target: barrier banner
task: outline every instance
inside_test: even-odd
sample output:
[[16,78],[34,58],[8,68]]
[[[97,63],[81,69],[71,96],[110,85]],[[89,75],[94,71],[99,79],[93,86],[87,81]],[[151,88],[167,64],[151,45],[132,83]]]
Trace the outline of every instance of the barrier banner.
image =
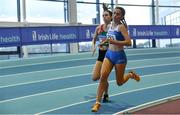
[[13,27],[11,28],[0,28],[0,47],[4,47],[9,46],[7,47],[14,46],[20,46],[21,45],[20,30],[18,27]]
[[[97,25],[81,25],[77,26],[51,26],[31,27],[1,27],[0,30],[0,47],[13,46],[29,45],[40,44],[62,43],[83,42],[88,41],[92,41],[93,36],[95,29]],[[129,33],[132,39],[165,39],[176,38],[180,38],[180,26],[176,25],[131,25],[127,28],[129,29]]]
[[78,36],[77,38],[78,32],[76,27],[68,26],[66,27],[35,27],[21,28],[22,34],[22,43],[23,45],[36,44],[42,44],[59,43],[63,43],[78,42]]
[[97,25],[95,26],[96,25],[92,26],[84,26],[78,27],[79,31],[78,36],[79,34],[79,42],[86,41],[92,41],[92,39],[94,35],[95,30]]
[[133,40],[134,39],[158,39],[171,38],[171,26],[164,26],[160,25],[152,26],[154,25],[149,26],[145,25],[135,25],[137,26],[133,25],[135,26],[129,26],[129,33]]
[[173,25],[172,27],[171,25],[171,38],[180,38],[180,26]]

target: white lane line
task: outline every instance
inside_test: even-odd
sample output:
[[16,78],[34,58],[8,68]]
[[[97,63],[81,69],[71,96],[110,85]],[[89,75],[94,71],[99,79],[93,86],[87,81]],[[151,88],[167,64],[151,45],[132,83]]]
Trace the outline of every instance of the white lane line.
[[[179,84],[180,82],[180,81],[176,82],[173,82],[165,84],[157,85],[149,87],[136,89],[137,90],[132,90],[124,92],[118,93],[111,95],[109,96],[111,97],[124,94],[128,93],[132,93],[133,92],[145,90],[149,89],[154,88],[165,86],[176,84]],[[79,103],[68,104],[70,105],[63,106],[56,108],[44,111],[34,114],[36,115],[43,114],[57,110],[58,110],[69,107],[81,104],[85,103],[96,100],[94,99],[90,99],[90,100],[78,102]]]
[[[90,75],[93,73],[87,73],[85,74],[78,74],[69,76],[59,77],[47,79],[39,80],[37,81],[27,82],[15,84],[10,85],[0,86],[0,88],[12,87],[13,86],[24,85],[36,83],[48,81],[56,80],[68,78],[77,77],[83,75]],[[143,68],[153,67],[164,66],[175,65],[180,64],[180,63],[170,63],[166,64],[161,64],[157,65],[145,66],[134,67],[128,68],[126,69],[133,70]],[[112,73],[114,71],[113,69]]]
[[[99,84],[97,83],[94,83],[90,84],[84,85],[73,87],[67,88],[56,90],[46,92],[34,94],[26,96],[19,97],[11,99],[7,99],[7,100],[0,101],[0,103],[3,103],[17,100],[31,97],[38,96],[42,96],[43,95],[55,93],[64,91],[77,89],[78,88],[88,87],[91,86]],[[163,75],[167,74],[180,72],[180,71],[176,71],[172,72],[167,72],[155,74],[145,75],[141,77],[151,77],[156,75],[157,77],[161,77],[158,75]],[[108,81],[110,82],[108,83],[115,82],[115,80],[110,80],[112,81]],[[179,80],[178,82],[180,82]]]
[[[4,75],[0,76],[0,78],[3,77],[10,76],[14,75],[12,76],[17,75],[24,75],[34,73],[46,72],[59,70],[72,69],[79,67],[88,66],[92,66],[95,64],[90,64],[92,65],[83,65],[70,67],[55,69],[51,69],[45,70],[35,71],[20,73],[12,74],[8,75]],[[165,59],[175,59],[180,58],[180,57],[170,57],[166,58],[162,58],[150,59],[134,60],[131,60],[127,62],[130,63],[136,62],[139,63],[137,62],[149,61],[154,60],[158,60],[162,61],[163,59],[167,60]]]
[[[58,63],[72,61],[84,60],[89,59],[96,59],[96,57],[92,58],[93,57],[89,58],[81,58],[75,59],[65,60],[57,61],[43,62],[39,63],[27,64],[14,66],[0,67],[0,69],[10,68],[19,67],[27,66],[38,65],[36,64],[40,65],[43,64],[41,65],[45,64],[56,63]],[[165,54],[176,53],[180,53],[180,51],[169,51],[167,52],[159,52],[149,53],[145,53],[131,54],[127,54],[128,56],[141,55],[150,55],[155,54],[153,55],[162,53]]]
[[93,73],[87,73],[85,74],[81,74],[66,76],[62,77],[58,77],[49,79],[37,80],[39,81],[26,82],[15,84],[10,85],[0,86],[0,90],[2,88],[12,87],[21,85],[25,85],[30,84],[42,82],[55,80],[66,79],[75,77],[89,75],[89,76]]
[[75,66],[63,68],[53,69],[44,70],[34,71],[21,73],[6,75],[4,75],[0,76],[0,79],[2,77],[6,77],[10,76],[14,75],[12,76],[19,75],[24,75],[34,73],[32,74],[37,73],[47,72],[56,71],[64,70],[73,69],[77,69],[78,67],[82,68],[80,67],[87,67],[85,66],[89,67],[87,66],[92,66],[95,64],[90,64],[92,65],[87,65]]
[[132,114],[130,113],[135,112],[149,107],[153,107],[153,106],[165,103],[171,101],[178,99],[180,99],[180,94],[176,94],[178,95],[171,96],[164,98],[149,102],[143,104],[133,107],[131,107],[122,111],[120,111],[116,113],[112,114],[114,115],[123,114]]
[[81,60],[94,59],[92,58],[79,58],[77,59],[65,60],[57,61],[53,61],[40,63],[27,64],[14,66],[0,67],[0,69],[14,68],[17,67],[32,66],[35,65],[41,65],[55,63],[67,62],[72,61],[77,61]]

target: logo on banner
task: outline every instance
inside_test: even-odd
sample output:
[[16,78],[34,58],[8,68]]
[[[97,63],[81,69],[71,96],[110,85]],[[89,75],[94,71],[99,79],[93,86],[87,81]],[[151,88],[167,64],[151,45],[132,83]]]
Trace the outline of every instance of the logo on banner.
[[37,41],[37,35],[36,31],[32,31],[32,37],[33,41]]
[[91,34],[90,36],[90,30],[88,28],[86,31],[86,38],[90,38]]
[[137,32],[136,28],[133,28],[133,35],[134,37],[137,36]]
[[179,36],[180,34],[179,28],[176,28],[176,36]]

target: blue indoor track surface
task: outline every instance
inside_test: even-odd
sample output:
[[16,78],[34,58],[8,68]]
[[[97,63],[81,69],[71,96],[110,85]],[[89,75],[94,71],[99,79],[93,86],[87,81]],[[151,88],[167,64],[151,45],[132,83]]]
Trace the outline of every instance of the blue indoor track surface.
[[141,81],[137,82],[131,78],[128,82],[121,86],[116,85],[114,69],[109,76],[109,87],[110,103],[102,103],[100,110],[96,113],[91,112],[91,108],[95,101],[96,94],[98,83],[98,81],[94,82],[91,80],[93,67],[97,57],[97,52],[93,58],[91,53],[65,54],[22,59],[4,60],[0,60],[0,114],[112,114],[147,103],[166,98],[180,94],[180,48],[149,48],[145,49],[125,49],[128,60],[126,69],[126,73],[130,70],[135,70],[141,77]]

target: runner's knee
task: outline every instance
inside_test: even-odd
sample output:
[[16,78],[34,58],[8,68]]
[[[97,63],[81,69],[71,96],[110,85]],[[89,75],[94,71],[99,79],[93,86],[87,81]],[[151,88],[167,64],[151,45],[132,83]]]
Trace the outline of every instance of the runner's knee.
[[99,80],[101,78],[99,77],[93,77],[92,80],[95,81]]
[[92,80],[95,81],[99,80],[100,78],[100,74],[98,73],[93,73]]
[[101,76],[100,81],[100,82],[104,82],[107,83],[107,77]]

